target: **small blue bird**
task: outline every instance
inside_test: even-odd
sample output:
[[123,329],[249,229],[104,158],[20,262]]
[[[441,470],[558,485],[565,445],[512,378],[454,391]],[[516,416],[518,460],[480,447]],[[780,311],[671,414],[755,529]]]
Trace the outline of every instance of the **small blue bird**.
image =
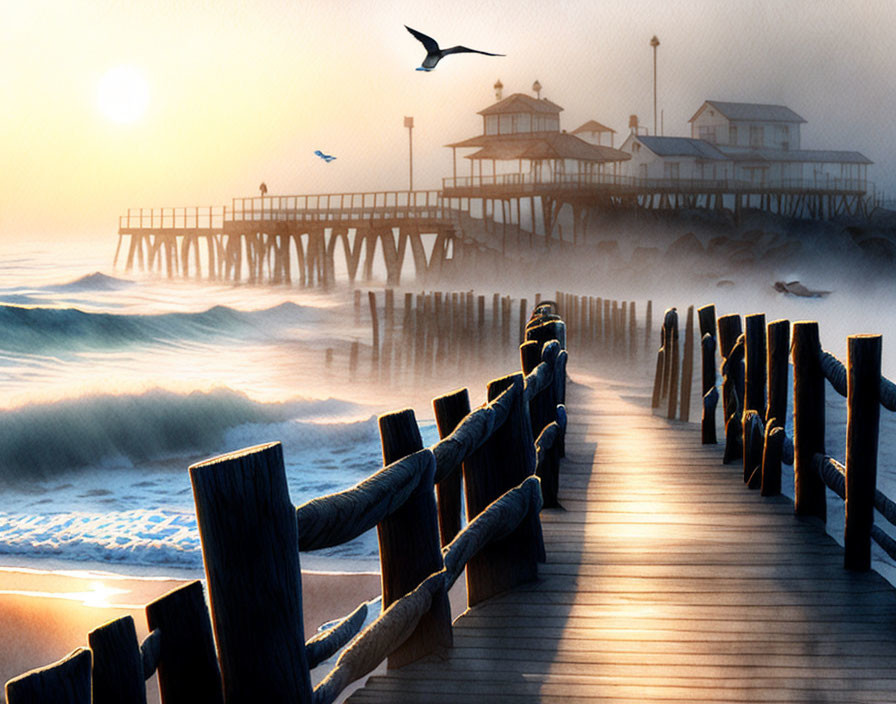
[[421,71],[429,71],[433,70],[441,59],[446,55],[458,53],[477,53],[492,56],[506,56],[503,54],[498,54],[472,49],[459,45],[444,50],[440,49],[437,42],[430,37],[405,25],[406,29],[423,44],[427,52],[427,54],[422,63],[416,70]]
[[328,163],[335,159],[337,157],[323,153],[321,150],[315,150],[314,153],[317,156],[321,158]]

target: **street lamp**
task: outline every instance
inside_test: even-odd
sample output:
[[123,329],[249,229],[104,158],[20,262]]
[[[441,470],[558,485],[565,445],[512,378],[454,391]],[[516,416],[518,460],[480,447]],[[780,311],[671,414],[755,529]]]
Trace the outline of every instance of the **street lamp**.
[[540,100],[540,94],[542,87],[539,81],[537,80],[533,83],[532,88],[532,89],[536,94],[536,98]]
[[404,116],[404,126],[408,128],[409,132],[409,191],[413,191],[413,161],[412,138],[412,130],[414,125],[414,121],[413,117]]
[[653,84],[654,90],[654,135],[657,136],[657,48],[660,43],[656,35],[655,35],[650,39],[650,44],[653,48],[654,68],[654,80]]

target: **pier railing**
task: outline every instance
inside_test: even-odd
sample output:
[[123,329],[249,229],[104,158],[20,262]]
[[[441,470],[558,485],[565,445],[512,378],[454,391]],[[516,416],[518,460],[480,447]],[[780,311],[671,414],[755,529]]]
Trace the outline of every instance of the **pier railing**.
[[353,220],[381,220],[414,218],[441,219],[445,216],[440,192],[436,190],[422,191],[399,191],[365,192],[307,195],[293,195],[263,196],[232,199],[231,220],[235,222],[250,221],[310,221],[317,222]]
[[119,217],[119,233],[137,230],[186,230],[190,229],[203,230],[222,231],[224,222],[228,219],[226,206],[192,206],[188,207],[150,208],[129,208],[125,214]]
[[772,190],[796,194],[809,192],[852,193],[862,194],[869,190],[868,180],[833,177],[807,179],[803,178],[775,179],[758,182],[753,180],[730,178],[666,178],[640,177],[607,173],[553,173],[543,171],[538,172],[446,177],[442,179],[442,192],[449,196],[453,190],[463,191],[471,189],[506,189],[539,192],[553,188],[559,190],[604,188],[610,191],[657,191],[701,193],[764,193]]
[[[173,591],[145,607],[150,635],[138,644],[133,618],[121,617],[91,632],[88,645],[59,662],[10,680],[5,687],[9,704],[145,703],[145,680],[157,672],[164,704],[236,701],[288,701],[330,704],[349,683],[367,674],[387,657],[392,668],[452,645],[451,620],[446,593],[465,571],[469,606],[536,577],[538,563],[545,559],[539,516],[542,505],[555,505],[562,440],[566,424],[564,400],[566,372],[565,326],[553,301],[540,302],[526,327],[521,353],[522,372],[495,379],[488,386],[488,403],[471,411],[466,388],[433,400],[441,441],[424,449],[413,411],[405,410],[379,417],[385,467],[351,489],[312,500],[296,508],[289,500],[281,444],[271,442],[190,466],[209,595],[209,608],[198,580]],[[368,604],[364,603],[334,625],[305,642],[302,621],[300,552],[344,543],[375,527],[378,531],[383,588],[381,614],[363,630]],[[316,687],[312,687],[310,670],[346,646],[333,668]],[[461,475],[463,481],[468,525],[461,527]]]
[[[876,488],[880,407],[896,412],[896,385],[881,374],[881,335],[852,335],[847,338],[847,360],[845,364],[821,346],[817,321],[795,321],[792,327],[789,320],[766,322],[764,313],[744,316],[745,330],[740,315],[732,314],[717,318],[725,436],[724,463],[742,462],[744,484],[766,496],[781,494],[781,463],[794,466],[794,513],[827,520],[827,486],[845,502],[844,568],[863,571],[871,569],[871,540],[896,561],[896,539],[875,523],[875,513],[896,527],[896,503]],[[704,412],[702,431],[704,444],[715,444],[715,405],[718,398],[715,370],[715,310],[713,305],[701,307]],[[846,450],[843,463],[825,453],[825,382],[847,399]],[[792,417],[788,418],[788,371],[793,379]],[[655,386],[662,384],[663,370],[658,362]]]

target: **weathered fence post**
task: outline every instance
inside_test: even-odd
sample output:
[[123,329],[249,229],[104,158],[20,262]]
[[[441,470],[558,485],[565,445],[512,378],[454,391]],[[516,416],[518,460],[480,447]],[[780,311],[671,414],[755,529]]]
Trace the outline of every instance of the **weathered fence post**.
[[[459,531],[461,526],[461,488],[462,470],[459,466],[453,473],[437,484],[439,526],[442,545],[447,545]],[[468,392],[466,388],[436,398],[432,401],[440,438],[443,439],[452,433],[460,422],[471,411]]]
[[[510,413],[504,424],[481,446],[468,457],[463,466],[467,517],[468,523],[506,491],[518,485],[535,471],[535,450],[527,414],[523,406],[523,378],[521,373],[495,380],[488,385],[488,396],[491,401],[510,386],[514,387],[514,398]],[[466,571],[468,604],[472,606],[494,595],[537,577],[537,566],[541,545],[540,523],[536,514],[525,520],[509,535],[488,545],[468,562]]]
[[[788,377],[790,346],[790,324],[788,320],[777,320],[767,324],[767,394],[765,448],[763,455],[762,482],[760,492],[762,496],[770,496],[779,494],[781,489],[781,455],[785,437],[784,433],[787,411]],[[781,428],[780,434],[773,434],[772,429]],[[776,446],[769,447],[769,443],[776,443]]]
[[666,345],[665,343],[666,337],[665,325],[661,326],[661,345],[657,352],[656,367],[652,397],[652,403],[651,407],[654,409],[659,408],[662,397],[662,392],[664,384]]
[[[542,482],[543,508],[555,508],[560,506],[558,498],[559,484],[559,442],[555,442],[545,453],[541,466],[536,468],[537,475]],[[550,385],[534,397],[528,406],[533,437],[537,438],[545,427],[557,419],[557,402],[554,384]],[[556,363],[559,352],[559,344],[545,344],[531,340],[521,345],[520,349],[522,370],[527,376],[543,361],[553,368]]]
[[192,465],[189,470],[192,483],[225,698],[228,703],[267,701],[312,702],[311,680],[305,650],[297,518],[288,493],[281,444],[273,443],[249,448]]
[[48,666],[25,673],[8,681],[5,688],[7,704],[42,704],[51,702],[55,704],[91,704],[91,651],[85,648],[78,648],[61,660]]
[[715,419],[716,407],[718,399],[718,392],[716,388],[716,365],[715,361],[716,339],[716,327],[715,306],[710,304],[697,309],[701,339],[702,381],[701,389],[702,405],[701,428],[702,444],[715,444],[717,441]]
[[[675,419],[679,388],[679,349],[678,344],[679,332],[677,311],[674,307],[666,311],[664,318],[664,326],[666,330],[667,363],[666,368],[668,383],[668,399],[667,418]],[[664,389],[666,385],[664,381]]]
[[[403,596],[411,592],[430,575],[442,569],[443,564],[433,480],[431,476],[421,480],[414,492],[401,507],[381,521],[377,527],[380,551],[384,609]],[[438,649],[450,647],[452,643],[450,606],[446,590],[442,589],[433,596],[431,608],[421,619],[412,635],[389,656],[389,668],[398,668]],[[380,415],[379,420],[384,465],[388,465],[424,448],[413,410],[406,410]]]
[[820,363],[820,349],[818,323],[814,321],[794,322],[792,350],[794,383],[793,419],[794,463],[794,510],[797,515],[811,515],[826,520],[826,486],[811,462],[816,453],[824,453],[825,437],[825,379]]
[[723,462],[727,464],[742,457],[741,407],[743,400],[743,390],[741,385],[742,371],[742,359],[733,357],[732,352],[738,339],[742,333],[741,317],[737,314],[729,314],[718,318],[719,349],[723,367],[727,371],[723,375],[722,398],[724,423],[726,442]]
[[146,690],[142,658],[133,618],[128,615],[113,620],[89,632],[88,643],[93,653],[93,704],[146,704]]
[[157,670],[160,692],[164,704],[223,704],[223,698],[221,676],[213,639],[211,624],[201,582],[196,580],[165,594],[146,606],[146,617],[150,630],[159,629],[161,656]]
[[880,335],[854,335],[848,337],[848,355],[847,360],[848,388],[847,396],[848,416],[846,448],[844,564],[847,569],[866,571],[871,567],[871,529],[873,520],[876,485],[880,408],[881,356],[882,339]]
[[645,314],[645,337],[644,341],[645,345],[645,351],[649,352],[650,348],[652,317],[652,300],[648,300],[647,302]]
[[378,362],[379,358],[380,339],[379,332],[379,327],[377,309],[376,295],[374,291],[368,291],[369,306],[370,312],[372,331],[372,358],[374,363]]
[[694,306],[690,305],[687,312],[686,327],[682,365],[680,399],[680,420],[688,422],[689,418],[692,384],[693,368],[694,346]]
[[[759,313],[745,316],[744,400],[742,416],[743,448],[743,481],[748,484],[756,468],[761,466],[761,451],[757,452],[756,448],[750,447],[755,431],[747,422],[748,414],[754,411],[757,415],[757,420],[764,423],[766,384],[766,369],[767,363],[765,314]],[[750,488],[759,488],[760,481],[750,484]],[[760,437],[765,437],[763,432]]]

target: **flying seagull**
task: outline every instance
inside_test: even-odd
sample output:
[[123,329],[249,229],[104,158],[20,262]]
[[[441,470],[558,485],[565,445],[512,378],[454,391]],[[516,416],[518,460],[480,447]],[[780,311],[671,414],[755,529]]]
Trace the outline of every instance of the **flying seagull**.
[[427,54],[422,63],[422,65],[415,70],[422,71],[429,71],[433,70],[441,59],[449,54],[462,53],[477,53],[492,56],[504,56],[504,54],[499,54],[471,49],[460,45],[445,49],[440,49],[437,42],[430,37],[405,25],[406,29],[423,44],[427,52]]
[[337,157],[323,153],[321,150],[315,150],[314,153],[317,156],[321,158],[328,163],[335,159]]

